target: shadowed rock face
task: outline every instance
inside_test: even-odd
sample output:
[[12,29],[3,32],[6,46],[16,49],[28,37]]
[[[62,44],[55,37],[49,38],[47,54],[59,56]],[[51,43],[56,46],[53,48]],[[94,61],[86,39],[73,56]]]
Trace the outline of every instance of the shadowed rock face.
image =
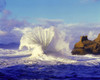
[[87,36],[82,36],[80,37],[80,41],[76,43],[73,50],[72,49],[72,54],[75,55],[81,55],[90,54],[94,54],[95,55],[100,54],[100,33],[97,38],[94,40],[93,41],[89,40],[88,40]]

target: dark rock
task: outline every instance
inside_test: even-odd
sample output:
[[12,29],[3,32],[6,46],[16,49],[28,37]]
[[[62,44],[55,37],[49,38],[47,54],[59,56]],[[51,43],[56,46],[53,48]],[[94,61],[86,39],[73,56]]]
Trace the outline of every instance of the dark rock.
[[72,49],[72,54],[75,55],[77,54],[78,55],[93,54],[96,54],[94,55],[100,54],[100,33],[97,38],[94,40],[93,41],[89,40],[88,40],[87,36],[82,36],[80,37],[80,41],[76,43],[73,50]]

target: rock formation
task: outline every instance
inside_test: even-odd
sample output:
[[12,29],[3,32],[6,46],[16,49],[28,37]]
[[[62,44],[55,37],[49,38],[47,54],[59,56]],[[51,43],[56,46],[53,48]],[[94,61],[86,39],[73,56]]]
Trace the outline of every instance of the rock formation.
[[80,41],[76,43],[73,50],[72,49],[72,54],[75,55],[81,55],[90,54],[94,54],[95,55],[100,54],[100,33],[97,38],[94,40],[93,41],[89,40],[88,40],[87,36],[82,36],[80,37]]

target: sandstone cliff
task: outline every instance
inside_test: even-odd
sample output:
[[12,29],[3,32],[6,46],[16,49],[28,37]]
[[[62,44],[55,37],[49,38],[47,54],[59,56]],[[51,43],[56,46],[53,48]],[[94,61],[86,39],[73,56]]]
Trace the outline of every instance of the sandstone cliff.
[[90,54],[94,54],[95,55],[100,54],[100,33],[97,38],[94,40],[93,41],[89,40],[88,40],[87,36],[82,36],[80,37],[80,41],[76,43],[73,50],[72,49],[72,54],[75,55],[81,55]]

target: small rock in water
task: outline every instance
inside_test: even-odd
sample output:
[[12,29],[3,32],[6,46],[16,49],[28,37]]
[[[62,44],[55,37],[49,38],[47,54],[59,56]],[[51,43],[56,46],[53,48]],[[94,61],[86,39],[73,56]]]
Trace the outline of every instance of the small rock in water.
[[87,36],[82,36],[80,37],[80,41],[76,43],[73,50],[72,49],[72,54],[75,55],[77,54],[78,55],[93,54],[95,55],[100,54],[100,33],[97,38],[94,40],[93,41],[89,40],[88,40]]

